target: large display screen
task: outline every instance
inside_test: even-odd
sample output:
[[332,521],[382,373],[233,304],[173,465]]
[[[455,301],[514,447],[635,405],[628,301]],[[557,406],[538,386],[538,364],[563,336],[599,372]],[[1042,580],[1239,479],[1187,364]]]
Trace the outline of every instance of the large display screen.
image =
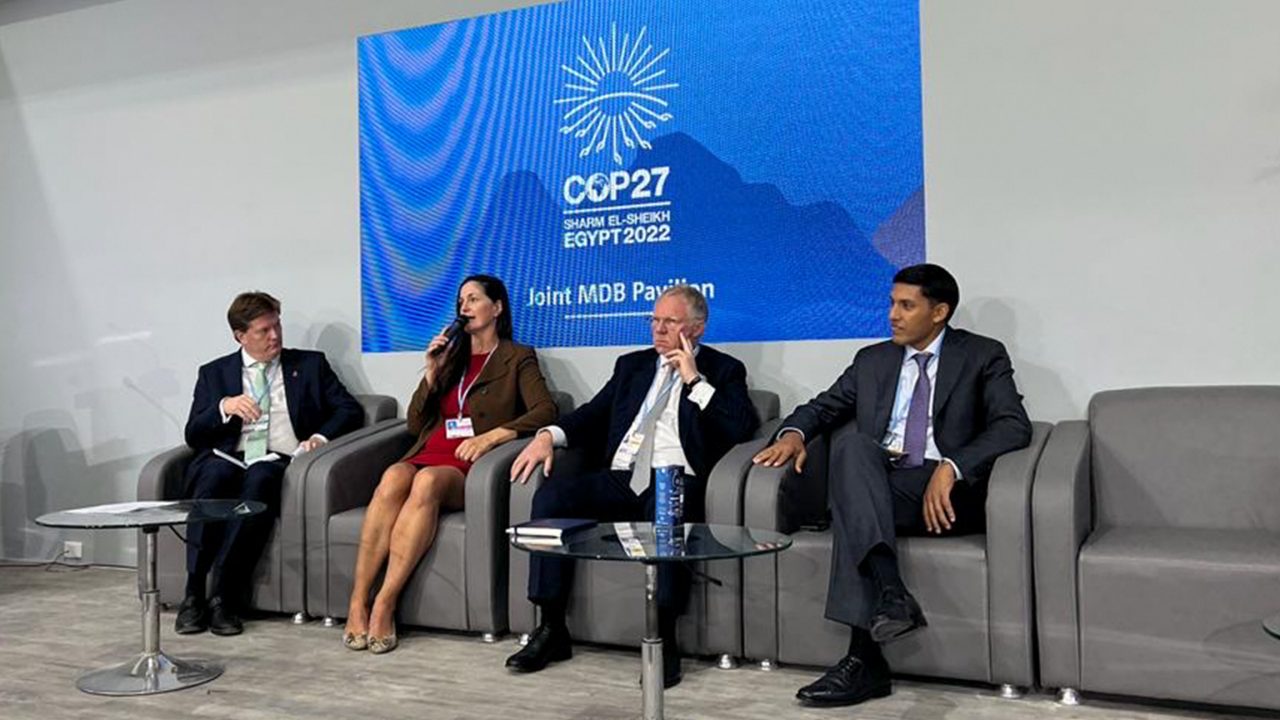
[[358,40],[363,348],[370,352],[420,350],[453,316],[458,282],[472,272],[497,275],[509,288],[516,339],[538,347],[631,345],[649,343],[649,317],[658,294],[673,282],[697,285],[709,300],[708,342],[884,337],[889,284],[896,268],[924,260],[925,246],[918,0],[574,0],[364,38]]

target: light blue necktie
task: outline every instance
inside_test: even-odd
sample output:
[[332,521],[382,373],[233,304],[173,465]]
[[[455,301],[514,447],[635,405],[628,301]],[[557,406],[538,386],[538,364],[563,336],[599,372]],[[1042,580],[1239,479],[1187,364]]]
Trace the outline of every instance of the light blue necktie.
[[244,456],[246,463],[268,454],[269,427],[269,414],[271,403],[267,373],[267,363],[257,362],[251,366],[251,390],[261,412],[261,417],[253,425],[246,439]]

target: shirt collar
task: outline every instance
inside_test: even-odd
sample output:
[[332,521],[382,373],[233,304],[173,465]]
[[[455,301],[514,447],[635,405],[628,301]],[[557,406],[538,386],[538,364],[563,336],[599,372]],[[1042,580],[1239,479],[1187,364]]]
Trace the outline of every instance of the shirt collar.
[[[256,364],[258,361],[251,356],[246,350],[242,348],[241,353],[242,363],[243,367],[248,368]],[[280,354],[276,354],[278,355],[265,365],[268,370],[273,368],[280,360]]]
[[913,347],[909,345],[905,347],[904,364],[912,359],[917,355],[923,352],[927,352],[932,354],[931,359],[935,359],[939,357],[942,343],[947,331],[945,326],[937,337],[923,350],[917,350]]
[[[664,355],[658,352],[656,362],[659,371],[661,369],[666,361],[666,359]],[[702,347],[700,343],[693,347],[693,354],[696,359]]]

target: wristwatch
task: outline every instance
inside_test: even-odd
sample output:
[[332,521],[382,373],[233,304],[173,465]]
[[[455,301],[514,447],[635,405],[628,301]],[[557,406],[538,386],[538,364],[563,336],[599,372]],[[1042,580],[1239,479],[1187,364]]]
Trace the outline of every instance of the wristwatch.
[[685,384],[686,388],[691,389],[704,380],[704,376],[701,374],[697,374],[695,378]]

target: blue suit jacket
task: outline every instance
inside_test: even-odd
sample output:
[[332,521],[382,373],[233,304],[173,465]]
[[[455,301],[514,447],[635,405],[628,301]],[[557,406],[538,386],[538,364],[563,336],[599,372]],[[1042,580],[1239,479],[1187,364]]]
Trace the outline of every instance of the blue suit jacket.
[[[745,367],[742,362],[703,344],[696,358],[698,370],[716,391],[704,410],[692,402],[681,402],[679,408],[679,427],[682,449],[696,477],[705,481],[717,461],[735,445],[751,438],[759,423],[747,391]],[[600,454],[592,459],[606,468],[640,409],[656,375],[658,354],[653,348],[622,355],[617,361],[611,378],[592,400],[560,419],[559,426],[564,430],[570,447],[582,447]],[[687,399],[690,390],[686,387],[681,390],[682,400]]]
[[[360,405],[346,390],[321,352],[285,348],[281,353],[280,361],[289,416],[294,433],[301,442],[318,433],[331,440],[360,427],[363,421],[363,411]],[[197,451],[196,466],[216,448],[230,454],[235,451],[242,429],[242,419],[233,416],[226,424],[222,422],[219,404],[222,398],[244,394],[242,353],[238,350],[202,366],[199,370],[189,417],[185,429],[186,444]]]

